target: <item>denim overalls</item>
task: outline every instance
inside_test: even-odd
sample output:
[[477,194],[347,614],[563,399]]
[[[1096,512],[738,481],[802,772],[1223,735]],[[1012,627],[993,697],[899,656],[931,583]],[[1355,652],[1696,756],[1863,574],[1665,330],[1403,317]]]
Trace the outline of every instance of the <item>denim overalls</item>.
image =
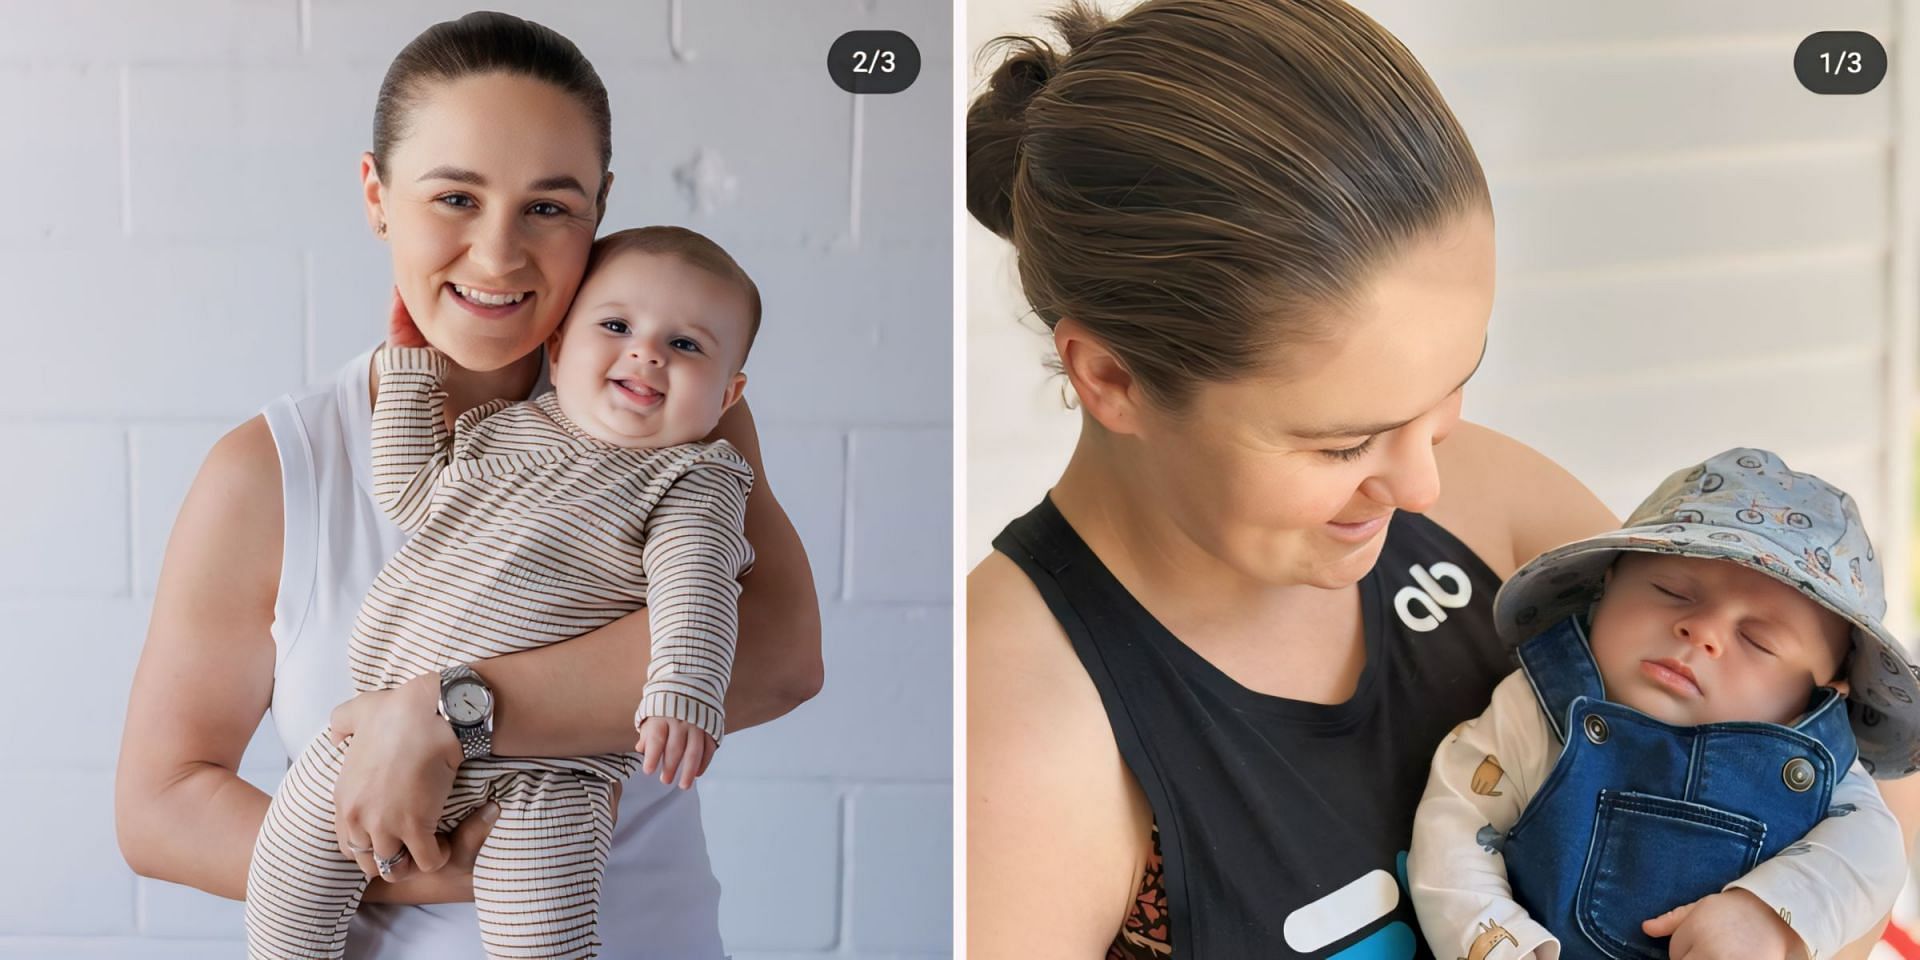
[[1714,893],[1767,858],[1796,853],[1790,846],[1826,815],[1832,789],[1854,764],[1856,749],[1843,698],[1829,687],[1816,688],[1806,714],[1793,727],[1761,722],[1727,722],[1676,728],[1603,698],[1602,683],[1588,644],[1583,616],[1571,616],[1519,646],[1521,663],[1563,749],[1557,762],[1510,832],[1502,848],[1515,900],[1561,940],[1563,958],[1668,958],[1667,940],[1642,934],[1641,922]]

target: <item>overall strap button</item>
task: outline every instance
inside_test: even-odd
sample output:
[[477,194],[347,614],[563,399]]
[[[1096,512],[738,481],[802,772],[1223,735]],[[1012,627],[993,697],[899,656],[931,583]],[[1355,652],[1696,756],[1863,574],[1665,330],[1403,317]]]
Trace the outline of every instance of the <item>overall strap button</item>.
[[1787,761],[1782,770],[1782,779],[1786,786],[1795,793],[1805,792],[1813,786],[1816,777],[1813,765],[1807,759],[1797,757]]
[[1585,734],[1590,741],[1596,745],[1603,744],[1609,737],[1608,725],[1602,717],[1590,713],[1584,720],[1583,725]]

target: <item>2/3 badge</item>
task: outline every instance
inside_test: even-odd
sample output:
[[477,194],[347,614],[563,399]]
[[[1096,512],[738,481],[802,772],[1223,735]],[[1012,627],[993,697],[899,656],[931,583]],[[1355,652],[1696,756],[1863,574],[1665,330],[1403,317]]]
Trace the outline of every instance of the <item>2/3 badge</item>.
[[915,81],[921,68],[921,54],[913,41],[902,32],[865,30],[844,33],[831,45],[828,56],[828,70],[835,84],[847,92],[857,94],[888,94],[904,91]]

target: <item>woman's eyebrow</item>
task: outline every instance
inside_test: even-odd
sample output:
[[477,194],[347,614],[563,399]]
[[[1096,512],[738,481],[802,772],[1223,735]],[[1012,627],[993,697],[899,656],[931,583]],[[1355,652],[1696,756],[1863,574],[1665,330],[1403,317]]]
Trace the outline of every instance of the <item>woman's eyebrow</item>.
[[[480,187],[487,186],[486,178],[477,172],[448,165],[443,165],[432,169],[420,177],[419,181],[438,179],[458,182]],[[539,179],[532,182],[528,188],[532,193],[556,190],[570,190],[586,197],[586,192],[580,182],[572,175],[560,174]]]
[[[1393,423],[1362,425],[1353,425],[1337,424],[1332,426],[1293,430],[1289,430],[1290,434],[1301,439],[1316,440],[1340,437],[1367,436],[1389,432],[1407,424],[1417,417]],[[1474,368],[1460,384],[1446,395],[1450,396],[1461,389],[1473,378],[1484,358],[1488,343],[1483,340],[1483,348]]]

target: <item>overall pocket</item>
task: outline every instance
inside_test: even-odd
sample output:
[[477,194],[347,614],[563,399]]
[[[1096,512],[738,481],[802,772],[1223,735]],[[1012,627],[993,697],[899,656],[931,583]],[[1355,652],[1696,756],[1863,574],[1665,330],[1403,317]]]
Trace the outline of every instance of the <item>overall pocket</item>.
[[1633,792],[1601,790],[1592,839],[1573,911],[1583,934],[1602,954],[1621,959],[1667,960],[1667,940],[1651,938],[1641,931],[1641,922],[1719,891],[1724,885],[1751,870],[1758,861],[1767,829],[1763,822],[1703,805]]

